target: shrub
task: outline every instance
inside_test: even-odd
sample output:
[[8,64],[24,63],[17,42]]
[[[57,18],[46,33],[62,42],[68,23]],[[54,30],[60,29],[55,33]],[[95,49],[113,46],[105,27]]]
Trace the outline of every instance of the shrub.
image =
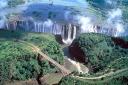
[[[90,63],[93,70],[95,72],[105,69],[108,64],[116,59],[120,58],[121,57],[128,57],[128,49],[125,49],[121,47],[120,46],[115,44],[115,43],[111,37],[105,35],[99,34],[87,33],[89,34],[81,34],[79,38],[78,36],[77,40],[76,38],[73,43],[77,43],[80,48],[80,51],[81,49],[84,53],[85,60],[86,59],[88,59],[88,63]],[[75,44],[70,45],[73,47]]]
[[[25,41],[33,44],[39,47],[42,51],[55,60],[61,64],[63,64],[63,54],[62,50],[59,45],[55,40],[53,35],[43,34],[29,33],[25,33],[21,32],[21,33],[14,31],[15,32],[9,31],[0,30],[0,77],[1,75],[0,80],[1,80],[0,83],[4,83],[4,81],[11,80],[24,80],[32,78],[37,78],[37,76],[42,75],[44,75],[48,73],[54,72],[58,71],[57,70],[52,64],[45,60],[46,61],[38,61],[38,59],[37,59],[39,55],[36,53],[32,51],[31,47],[30,47],[25,44],[18,41],[19,39],[21,40],[25,40]],[[18,34],[18,38],[17,36]]]

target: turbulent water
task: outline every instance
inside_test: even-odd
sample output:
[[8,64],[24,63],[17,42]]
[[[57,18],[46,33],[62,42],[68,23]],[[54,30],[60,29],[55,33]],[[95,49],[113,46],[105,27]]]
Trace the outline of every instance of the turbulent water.
[[[89,8],[89,4],[85,1],[81,0],[57,0],[36,0],[30,1],[32,0],[26,0],[25,4],[20,5],[14,8],[8,8],[7,0],[1,0],[0,3],[0,12],[1,10],[0,19],[0,28],[3,28],[17,30],[29,31],[36,32],[45,32],[47,33],[58,34],[62,36],[64,44],[65,43],[71,43],[73,39],[75,39],[77,33],[86,33],[90,32],[101,33],[114,36],[116,37],[118,36],[122,36],[126,35],[126,31],[124,23],[122,19],[122,10],[119,8],[118,7],[116,1],[110,0],[105,0],[105,4],[107,4],[112,7],[110,8],[112,9],[107,9],[107,13],[106,16],[108,17],[99,24],[95,24],[98,22],[98,18],[94,17],[96,15],[94,14],[92,15],[87,9]],[[6,16],[13,13],[18,13],[18,19],[10,20],[9,21],[7,17]]]

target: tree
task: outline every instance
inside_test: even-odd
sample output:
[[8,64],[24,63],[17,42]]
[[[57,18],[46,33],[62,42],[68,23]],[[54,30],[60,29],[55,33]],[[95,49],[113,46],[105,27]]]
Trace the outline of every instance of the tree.
[[[82,57],[86,57],[85,58],[88,63],[89,64],[90,64],[93,71],[94,72],[96,72],[104,70],[110,63],[111,62],[119,58],[124,57],[128,57],[128,49],[123,48],[119,45],[115,44],[117,43],[112,40],[114,39],[109,36],[104,35],[100,34],[88,33],[84,34],[82,34],[77,38],[73,41],[73,43],[70,47],[73,47],[70,50],[74,49],[73,46],[74,48],[76,44],[77,45],[79,46],[79,50],[83,50],[81,51],[84,52],[84,56]],[[75,53],[75,50],[74,51]]]
[[57,42],[55,41],[55,37],[52,35],[45,34],[27,33],[20,32],[14,31],[13,32],[11,31],[0,30],[0,81],[1,79],[0,83],[1,83],[0,85],[4,85],[4,82],[10,80],[25,80],[33,78],[37,78],[39,75],[43,75],[42,76],[48,73],[54,72],[58,71],[52,64],[45,60],[43,61],[38,60],[38,56],[39,57],[41,56],[32,51],[31,47],[30,47],[23,43],[21,43],[17,40],[23,40],[27,42],[35,44],[37,46],[39,46],[42,51],[49,56],[58,62],[58,63],[63,64],[63,53],[61,48]]

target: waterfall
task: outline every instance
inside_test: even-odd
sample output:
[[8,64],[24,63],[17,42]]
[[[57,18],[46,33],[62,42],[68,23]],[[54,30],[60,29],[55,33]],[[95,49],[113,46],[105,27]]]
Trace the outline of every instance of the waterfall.
[[62,32],[61,37],[62,35],[62,40],[65,44],[69,44],[73,42],[72,41],[75,39],[76,35],[76,26],[74,26],[70,24],[66,25],[65,24],[62,28]]
[[67,41],[69,42],[73,41],[71,39],[71,35],[72,27],[70,23],[69,25],[68,29],[68,33],[67,37],[68,35]]
[[6,24],[6,29],[9,30],[9,25],[7,21]]
[[56,35],[61,35],[62,39],[62,40],[65,44],[69,44],[75,39],[77,32],[76,34],[77,30],[77,27],[75,25],[68,23],[70,24],[62,23],[64,24],[60,23],[54,22],[50,20],[42,21],[38,21],[27,19],[23,20],[25,19],[17,21],[16,20],[12,21],[6,21],[6,29],[17,30],[23,31],[36,32],[50,33]]
[[6,27],[5,28],[9,30],[9,29],[14,30],[18,29],[17,28],[17,22],[15,21],[9,21],[11,22],[7,22],[5,23]]
[[71,33],[70,38],[74,40],[76,37],[76,31],[77,33],[76,29],[79,29],[75,27],[77,26],[73,25],[72,25],[71,29]]
[[3,28],[4,26],[5,21],[4,20],[0,20],[0,28]]
[[[40,32],[49,33],[57,35],[58,33],[59,35],[63,32],[61,31],[62,29],[62,25],[58,23],[54,22],[49,21],[51,22],[47,21],[49,22],[45,21],[44,22],[42,21],[33,21],[33,29],[34,27],[33,32]],[[29,28],[31,29],[30,26]]]
[[4,28],[6,22],[6,18],[1,12],[0,17],[0,28]]
[[49,33],[56,35],[61,35],[62,39],[62,40],[65,44],[69,44],[74,40],[76,36],[77,28],[75,25],[69,24],[62,24],[54,22],[48,21],[43,21],[45,22],[41,21],[33,21],[33,20],[31,21],[27,20],[23,21],[25,20],[22,20],[18,21],[7,21],[6,24],[6,29],[16,30],[27,31],[32,32],[30,31],[34,32],[38,32]]

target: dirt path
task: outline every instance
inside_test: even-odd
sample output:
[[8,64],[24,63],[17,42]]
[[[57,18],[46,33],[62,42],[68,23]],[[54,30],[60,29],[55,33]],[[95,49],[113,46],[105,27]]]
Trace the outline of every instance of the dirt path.
[[[96,77],[86,77],[72,76],[74,75],[70,76],[75,79],[77,79],[81,81],[91,83],[102,82],[106,82],[108,80],[112,80],[110,79],[116,78],[122,75],[124,75],[128,73],[128,68],[124,68],[126,69],[122,69],[114,72],[110,72],[100,76]],[[71,73],[71,71],[67,69],[63,66],[61,65],[57,62],[42,52],[41,51],[38,47],[31,43],[25,41],[19,40],[20,43],[25,44],[30,47],[33,51],[34,52],[36,52],[42,56],[42,58],[44,58],[60,69],[61,71],[64,75],[65,76]],[[97,81],[94,81],[95,80]]]
[[[97,77],[86,77],[72,76],[72,77],[76,79],[84,81],[89,80],[91,83],[92,80],[98,80],[102,81],[103,78],[105,79],[103,81],[108,80],[112,80],[110,79],[115,78],[123,74],[124,72],[124,74],[127,73],[128,73],[128,68],[124,68],[126,69],[119,70],[115,72],[111,72]],[[97,81],[95,81],[95,82],[96,82]]]
[[63,66],[61,65],[57,62],[42,52],[41,51],[38,47],[31,43],[24,41],[20,40],[18,41],[27,45],[32,48],[33,51],[39,53],[42,57],[43,58],[47,60],[60,69],[63,74],[64,72],[64,75],[67,75],[71,73],[71,71],[67,69]]

